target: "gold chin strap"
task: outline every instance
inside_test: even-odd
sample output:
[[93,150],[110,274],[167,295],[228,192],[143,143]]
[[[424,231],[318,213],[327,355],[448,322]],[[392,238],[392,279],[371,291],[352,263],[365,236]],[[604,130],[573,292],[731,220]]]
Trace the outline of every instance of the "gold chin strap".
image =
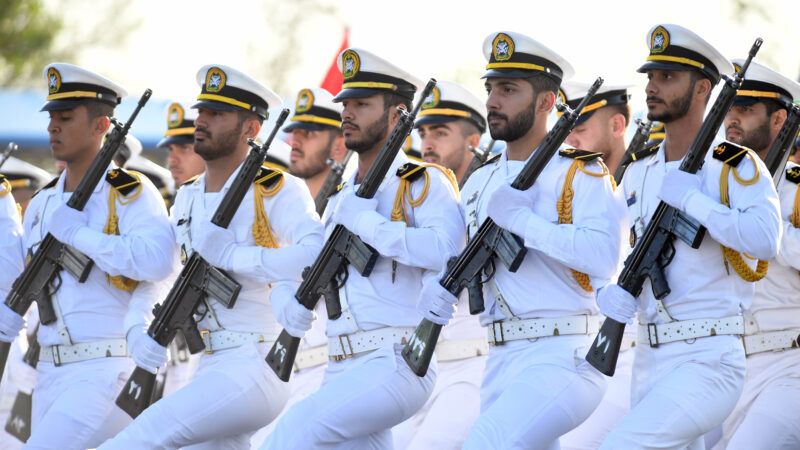
[[[609,174],[608,169],[602,161],[598,161],[602,169],[602,172],[592,172],[585,169],[585,161],[575,159],[571,164],[565,176],[565,179],[561,194],[556,204],[558,215],[559,224],[572,224],[572,203],[574,195],[574,191],[572,186],[575,175],[578,170],[587,175],[599,178],[604,177]],[[573,269],[570,269],[575,280],[584,291],[589,292],[593,291],[590,281],[590,277],[586,274]],[[613,179],[609,177],[612,188],[616,190],[616,185]]]
[[[143,187],[141,182],[140,182],[133,193],[128,196],[124,196],[120,195],[119,191],[113,187],[109,190],[108,205],[109,212],[106,224],[103,230],[104,233],[110,235],[119,235],[119,220],[116,211],[117,202],[121,205],[126,205],[137,199],[141,193]],[[139,282],[121,275],[113,276],[107,274],[106,277],[108,282],[116,288],[127,292],[131,292],[137,287]],[[140,181],[141,181],[141,173],[128,170],[127,172]]]
[[[730,265],[741,279],[748,282],[755,282],[763,279],[767,273],[769,265],[769,261],[758,260],[755,270],[748,265],[741,253],[722,245],[723,259],[726,266]],[[723,164],[723,168],[720,177],[720,201],[726,206],[730,207],[728,179],[731,171],[731,166],[727,164]],[[746,180],[741,177],[736,168],[733,168],[733,175],[735,180],[740,184],[744,186],[752,185],[758,182],[760,175],[755,160],[749,151],[746,156],[751,159],[755,168],[755,174],[751,179]],[[748,257],[750,260],[755,258]]]
[[257,245],[267,248],[278,248],[279,246],[272,232],[269,220],[264,208],[264,199],[273,196],[282,188],[285,178],[281,176],[274,186],[267,188],[259,184],[254,184],[254,196],[255,218],[252,227],[253,236]]
[[[430,181],[428,172],[424,170],[423,175],[424,182],[422,191],[417,199],[412,198],[411,187],[412,182],[401,177],[394,201],[391,216],[391,221],[405,221],[407,225],[411,226],[408,219],[405,207],[405,201],[408,201],[409,205],[413,208],[420,206],[426,199],[430,185]],[[439,165],[431,163],[425,163],[420,166],[427,167],[431,167],[441,171],[445,175],[452,185],[457,195],[459,195],[458,185],[455,176],[451,170]]]

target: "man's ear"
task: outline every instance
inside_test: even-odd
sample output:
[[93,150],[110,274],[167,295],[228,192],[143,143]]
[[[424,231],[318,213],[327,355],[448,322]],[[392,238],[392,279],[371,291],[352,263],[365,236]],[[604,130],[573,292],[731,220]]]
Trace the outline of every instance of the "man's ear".
[[703,76],[695,85],[695,90],[696,94],[710,96],[711,92],[713,88],[712,82]]
[[245,142],[250,138],[255,139],[259,134],[261,130],[262,125],[258,120],[254,119],[249,119],[245,121],[243,128],[243,138]]
[[788,116],[787,110],[781,108],[775,111],[770,117],[769,123],[771,131],[776,134],[779,132]]
[[474,148],[478,148],[480,143],[480,135],[476,133],[477,134],[471,134],[468,138],[468,145]]
[[626,124],[625,117],[619,113],[614,113],[610,118],[610,120],[612,135],[615,139],[624,136],[626,129]]
[[92,130],[92,134],[95,136],[105,136],[109,129],[111,124],[109,116],[101,116],[93,119]]
[[546,91],[538,94],[537,99],[537,113],[548,114],[551,112],[555,105],[555,100],[556,98],[553,92]]
[[339,163],[342,163],[345,157],[347,150],[344,141],[344,137],[341,135],[337,135],[333,140],[331,148],[331,153],[330,157]]

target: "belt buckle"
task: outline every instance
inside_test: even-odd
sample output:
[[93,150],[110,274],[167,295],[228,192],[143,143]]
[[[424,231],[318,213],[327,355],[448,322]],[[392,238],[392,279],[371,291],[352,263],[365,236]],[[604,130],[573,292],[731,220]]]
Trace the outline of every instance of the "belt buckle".
[[205,329],[200,331],[200,335],[203,342],[205,346],[204,353],[210,355],[214,353],[212,346],[210,334],[210,330]]
[[53,362],[54,366],[59,367],[62,365],[61,359],[59,351],[59,345],[53,345],[52,347],[51,345],[51,350],[53,358]]
[[[498,345],[502,345],[505,343],[504,332],[502,327],[503,321],[493,321],[492,324],[493,344],[497,346]],[[497,332],[499,326],[500,335],[498,340]]]
[[[340,362],[344,360],[348,359],[354,356],[352,345],[349,335],[339,335],[338,337],[339,343],[343,353],[342,355],[332,355],[331,358],[334,362]],[[347,347],[345,347],[344,339],[347,343]],[[349,348],[349,354],[347,353]]]
[[[658,348],[660,343],[658,338],[657,331],[657,327],[655,323],[648,323],[648,336],[649,344],[651,348]],[[655,343],[653,340],[653,336],[655,336]]]

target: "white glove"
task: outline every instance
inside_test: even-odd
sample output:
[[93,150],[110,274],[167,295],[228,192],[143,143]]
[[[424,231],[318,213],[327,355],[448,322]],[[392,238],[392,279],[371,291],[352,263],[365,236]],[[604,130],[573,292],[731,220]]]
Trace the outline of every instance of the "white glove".
[[0,341],[9,343],[14,340],[25,325],[25,320],[18,314],[12,310],[6,305],[4,303],[0,303]]
[[350,192],[343,197],[338,203],[332,217],[334,222],[342,225],[353,233],[359,236],[366,241],[371,240],[377,226],[387,220],[377,212],[378,200],[374,198],[367,199],[359,197],[354,192]]
[[430,277],[423,284],[422,290],[417,305],[417,310],[428,320],[432,322],[443,326],[448,324],[454,316],[458,299],[443,287],[441,285],[438,278]]
[[127,334],[128,350],[132,358],[138,367],[146,370],[151,373],[155,374],[159,368],[165,366],[167,359],[167,348],[159,344],[147,334],[147,328],[143,326],[141,327],[132,327]]
[[294,299],[290,299],[286,304],[277,320],[291,336],[298,338],[302,338],[307,331],[310,330],[313,322],[317,317],[315,312],[307,309]]
[[60,242],[69,245],[74,246],[74,238],[80,229],[87,226],[88,222],[88,216],[83,212],[70,207],[65,203],[56,209],[51,217],[48,231]]
[[666,203],[686,213],[686,203],[693,194],[700,192],[701,180],[698,175],[686,172],[676,169],[670,169],[664,176],[658,197]]
[[204,221],[193,239],[193,247],[207,262],[216,267],[226,270],[231,270],[234,259],[234,254],[240,246],[236,243],[234,234],[232,230],[220,227],[208,221]]
[[500,187],[493,192],[490,198],[487,210],[488,215],[498,226],[515,234],[520,236],[524,236],[527,225],[533,213],[532,208],[534,198],[531,192],[518,190],[503,182]]
[[625,290],[615,284],[610,284],[598,291],[597,300],[598,306],[602,314],[618,322],[630,324],[637,311],[638,305],[638,300]]

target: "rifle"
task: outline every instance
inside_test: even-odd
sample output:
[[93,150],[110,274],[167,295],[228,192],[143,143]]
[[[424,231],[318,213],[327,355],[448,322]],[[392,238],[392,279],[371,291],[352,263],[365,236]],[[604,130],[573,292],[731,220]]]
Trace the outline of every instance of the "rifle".
[[[640,296],[645,279],[650,279],[652,290],[656,299],[663,299],[671,292],[663,270],[670,263],[675,254],[674,241],[676,236],[695,249],[699,247],[706,230],[702,227],[695,228],[678,210],[661,201],[658,205],[641,238],[626,260],[617,284],[635,297]],[[702,167],[707,152],[732,104],[750,63],[762,44],[762,39],[758,37],[751,48],[748,58],[740,71],[731,78],[723,75],[725,82],[711,110],[703,122],[679,168],[686,172],[694,174]],[[613,376],[617,361],[626,324],[618,322],[610,318],[606,318],[585,359],[599,371],[608,376]]]
[[[240,284],[224,271],[211,265],[196,251],[193,251],[164,301],[154,306],[153,312],[155,316],[148,329],[147,334],[160,345],[167,347],[175,337],[178,331],[182,332],[191,353],[196,354],[205,348],[204,341],[198,329],[194,316],[209,296],[215,298],[228,309],[234,306],[241,288]],[[283,109],[265,144],[260,146],[252,139],[247,140],[251,149],[227,192],[217,208],[211,222],[222,228],[228,227],[246,194],[253,184],[266,157],[270,145],[289,113],[289,109]],[[116,404],[134,419],[151,404],[156,381],[156,375],[140,367],[136,367],[116,400]]]
[[[527,251],[523,239],[496,225],[491,218],[486,218],[460,255],[450,260],[447,270],[439,282],[441,286],[457,298],[463,289],[467,288],[469,292],[470,314],[478,314],[484,310],[481,274],[488,268],[494,268],[494,257],[500,259],[510,272],[516,272],[523,260]],[[603,83],[602,78],[597,78],[579,105],[573,111],[566,104],[559,104],[558,108],[563,114],[537,147],[511,185],[513,188],[524,191],[530,188],[571,131],[584,107]],[[421,377],[427,373],[442,326],[423,318],[402,352],[402,356],[415,374]]]
[[[314,263],[303,271],[303,279],[295,295],[296,300],[309,310],[313,311],[320,297],[324,295],[329,318],[333,321],[342,314],[338,296],[338,290],[346,281],[347,265],[351,264],[363,277],[369,276],[379,255],[376,250],[362,242],[356,235],[340,224],[336,224],[332,232]],[[411,131],[416,117],[424,101],[433,90],[437,80],[430,79],[413,111],[409,113],[399,109],[400,117],[390,136],[379,151],[375,160],[367,172],[356,193],[360,198],[372,198],[379,188],[404,142]],[[301,339],[293,337],[283,329],[265,360],[281,380],[288,382]]]
[[[5,431],[22,442],[26,442],[30,436],[31,432],[32,400],[32,392],[28,393],[20,390],[17,394],[5,426]],[[33,334],[28,336],[29,345],[23,357],[23,362],[34,369],[37,367],[41,348],[36,337],[38,326],[34,328]]]
[[0,168],[3,168],[2,167],[11,155],[13,153],[17,151],[18,147],[16,143],[12,142],[10,142],[4,150],[3,150],[1,159],[0,160]]
[[790,105],[789,113],[781,129],[770,147],[764,160],[766,166],[773,178],[776,187],[783,175],[782,170],[786,163],[791,153],[791,149],[800,127],[800,105]]
[[650,132],[652,125],[652,121],[644,121],[640,119],[636,119],[637,128],[635,133],[627,148],[622,160],[614,175],[615,182],[619,185],[627,167],[633,160],[635,154],[643,149],[645,145],[648,141]]
[[331,170],[314,200],[317,213],[321,217],[327,205],[329,199],[336,191],[337,187],[341,184],[343,173],[354,151],[348,150],[341,164],[332,159],[329,162]]
[[486,149],[484,149],[469,147],[474,156],[465,172],[465,173],[462,179],[459,183],[459,188],[462,188],[471,174],[486,162],[492,154],[492,150],[496,142],[495,139],[491,140]]
[[[5,305],[23,317],[35,300],[38,306],[40,323],[45,325],[54,322],[56,318],[53,308],[51,296],[57,288],[49,289],[62,270],[68,271],[79,283],[86,282],[94,262],[77,250],[56,240],[51,234],[47,233],[24,270],[14,282],[10,291],[5,300]],[[111,117],[113,128],[92,164],[67,202],[68,206],[79,211],[83,210],[95,188],[105,173],[114,155],[123,142],[132,124],[152,94],[152,90],[146,89],[129,119],[124,125]],[[10,343],[0,342],[0,375],[2,375],[10,348]]]

